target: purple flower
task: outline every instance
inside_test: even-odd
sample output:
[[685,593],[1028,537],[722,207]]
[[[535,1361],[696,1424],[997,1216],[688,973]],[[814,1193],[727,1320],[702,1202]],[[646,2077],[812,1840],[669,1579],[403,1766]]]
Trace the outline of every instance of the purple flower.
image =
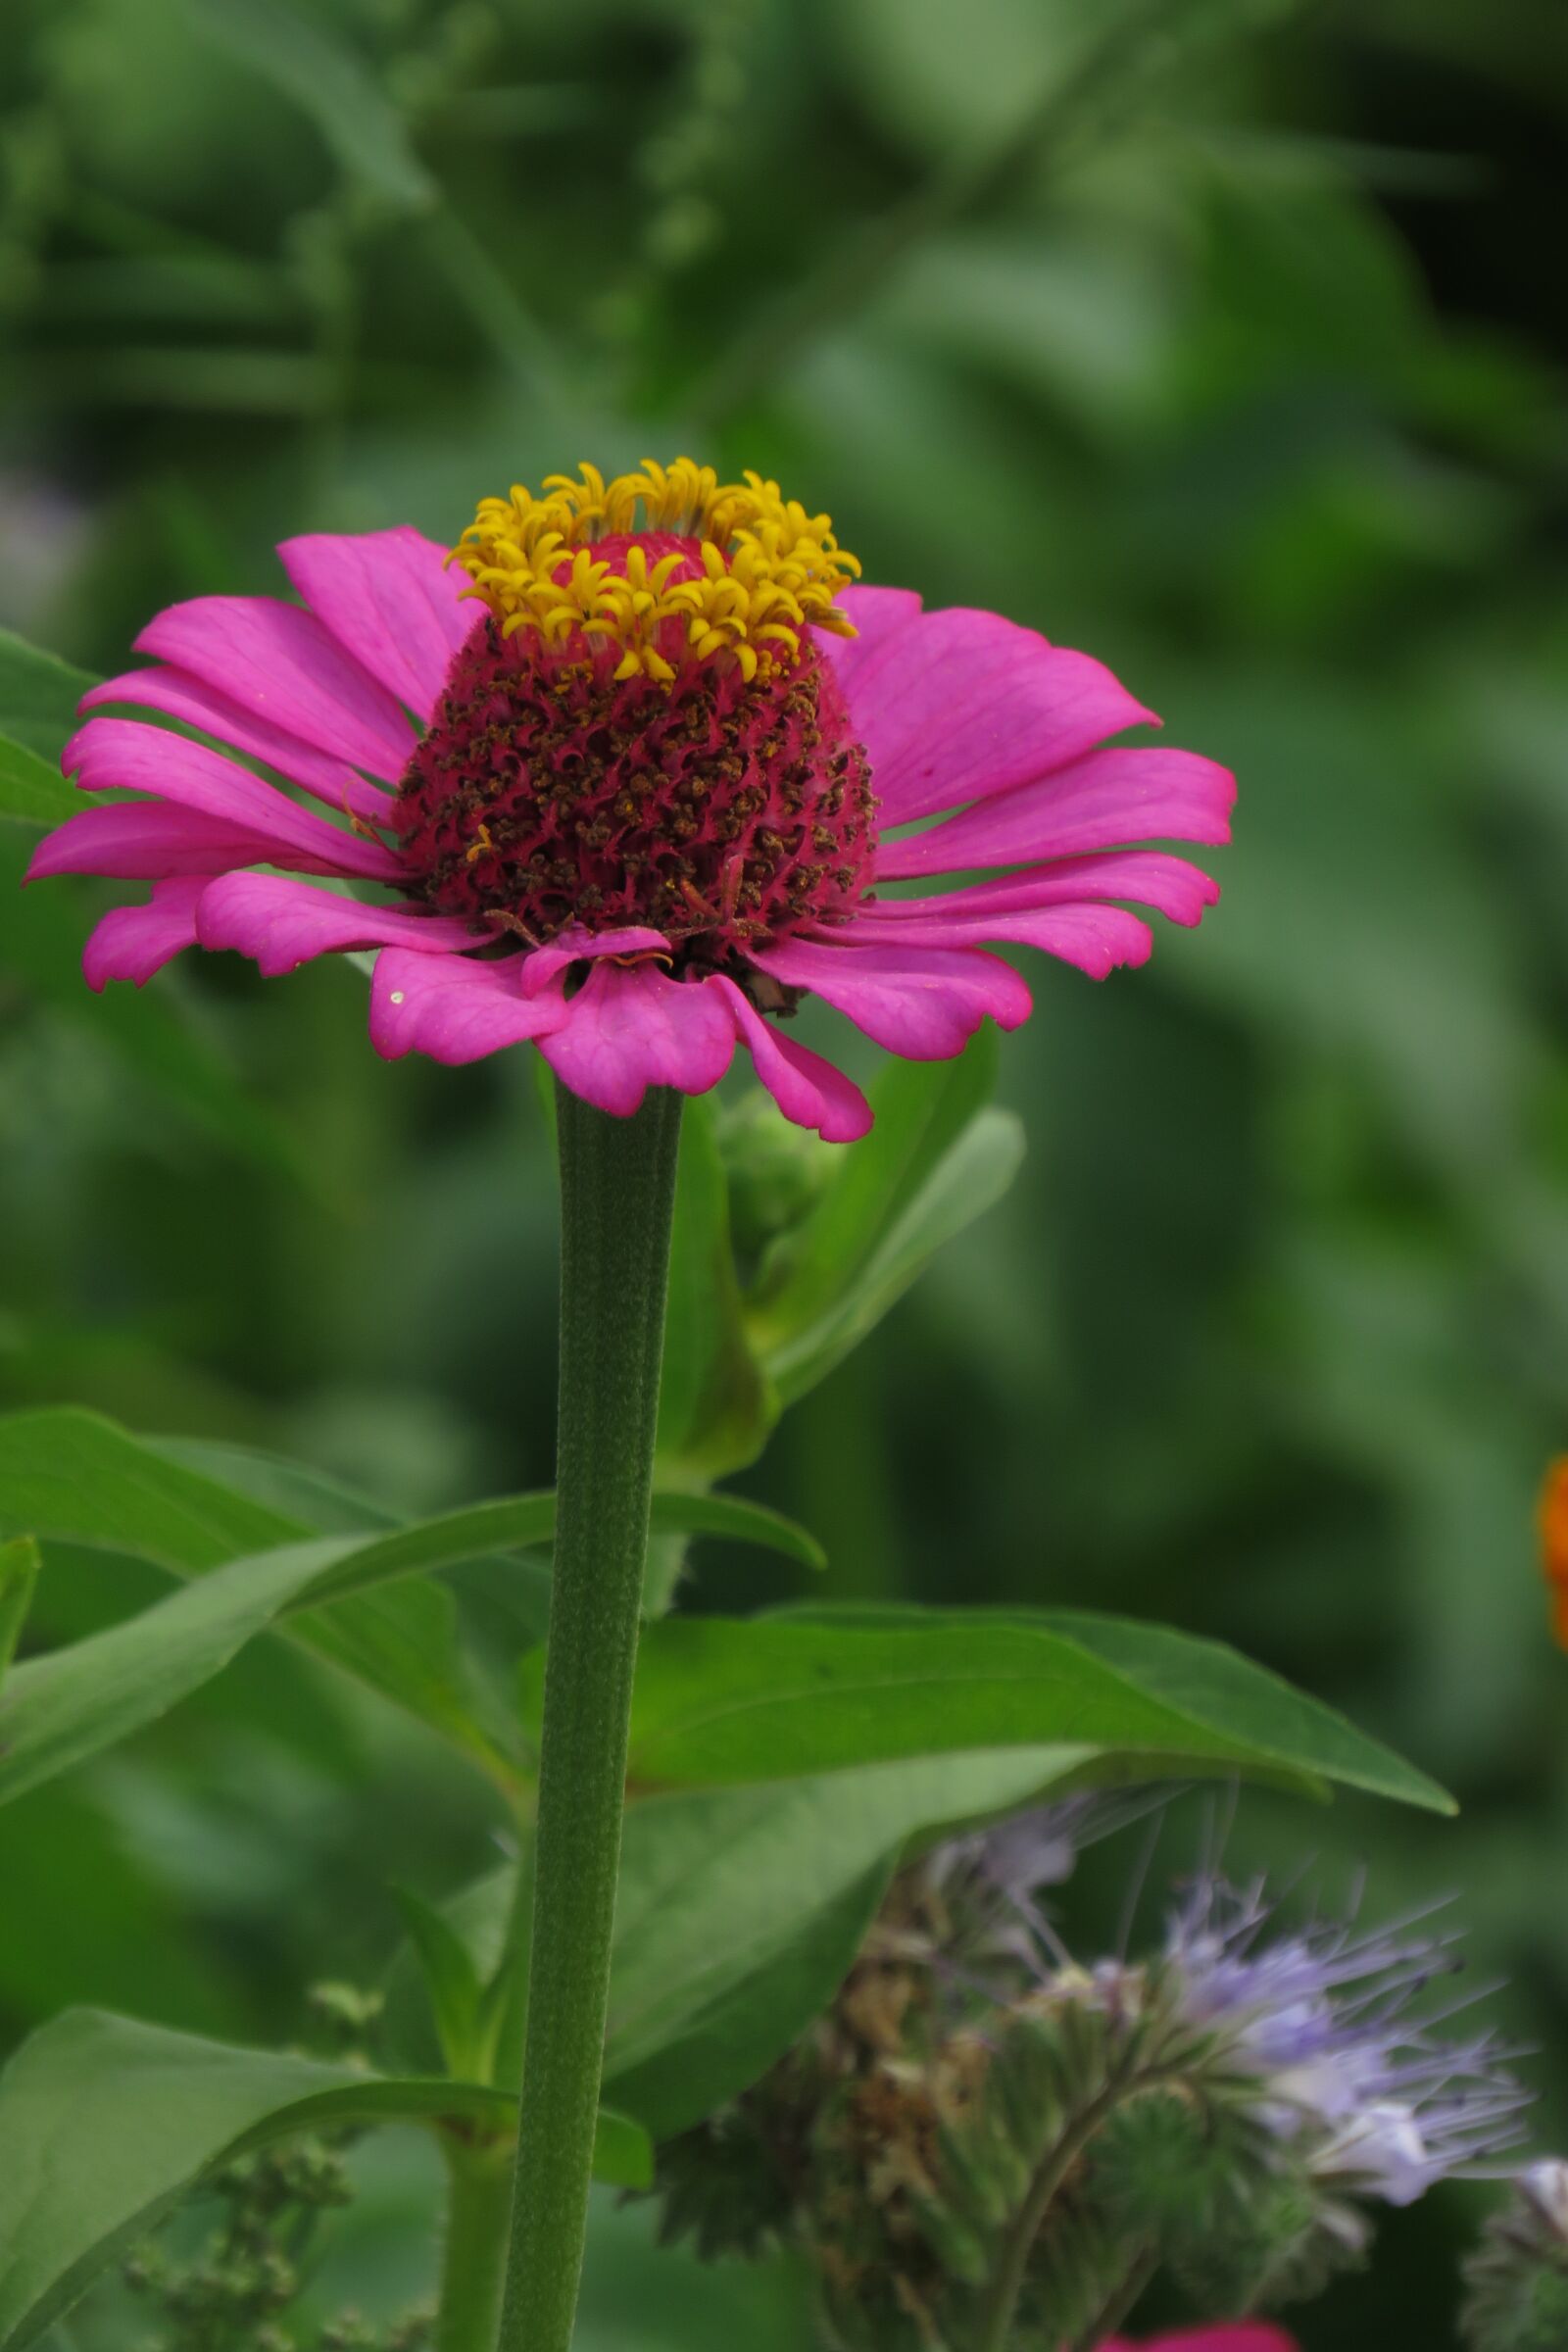
[[1436,2032],[1444,2016],[1424,2013],[1420,1997],[1434,1980],[1453,1972],[1452,1936],[1419,1936],[1400,1926],[1364,1934],[1346,1921],[1270,1935],[1274,1914],[1260,1882],[1244,1891],[1209,1874],[1197,1882],[1167,1922],[1160,1977],[1184,2023],[1218,2039],[1226,2065],[1257,2082],[1256,2111],[1282,2139],[1312,2134],[1311,2170],[1352,2191],[1396,2205],[1411,2204],[1441,2180],[1513,2145],[1526,2095],[1501,2064],[1504,2053],[1491,2034],[1448,2041]]

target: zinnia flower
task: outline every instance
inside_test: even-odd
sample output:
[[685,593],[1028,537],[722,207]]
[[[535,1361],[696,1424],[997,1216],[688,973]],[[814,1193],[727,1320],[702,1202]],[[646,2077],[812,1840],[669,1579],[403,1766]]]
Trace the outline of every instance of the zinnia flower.
[[[981,610],[924,612],[910,590],[864,586],[829,527],[753,473],[736,486],[684,459],[605,482],[594,468],[484,502],[452,556],[411,529],[288,540],[278,553],[301,599],[203,596],[161,612],[135,642],[159,663],[97,686],[81,707],[133,706],[210,740],[131,717],[91,716],[63,756],[84,792],[134,793],[71,817],[39,846],[31,875],[74,870],[153,882],[151,901],[108,913],[85,949],[87,979],[143,982],[185,946],[239,950],[274,975],[326,952],[376,949],[369,1026],[376,1051],[459,1063],[532,1039],[564,1084],[606,1111],[629,1115],[651,1084],[706,1092],[743,1045],[785,1114],[834,1141],[863,1134],[871,1114],[855,1085],[775,1024],[812,993],[890,1052],[920,1060],[955,1055],[987,1015],[1011,1030],[1032,1006],[1025,981],[987,945],[1032,944],[1097,977],[1150,954],[1151,929],[1124,900],[1191,925],[1218,894],[1205,874],[1147,840],[1225,841],[1234,783],[1197,754],[1109,742],[1152,717],[1098,662]],[[930,886],[963,871],[991,876],[932,895]]]

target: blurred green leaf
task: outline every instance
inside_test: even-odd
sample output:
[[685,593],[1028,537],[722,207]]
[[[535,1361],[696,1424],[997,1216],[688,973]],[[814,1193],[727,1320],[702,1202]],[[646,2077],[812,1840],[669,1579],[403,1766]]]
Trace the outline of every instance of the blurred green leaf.
[[[89,674],[33,646],[8,629],[0,629],[0,734],[55,763],[74,725],[77,705],[96,680]],[[81,806],[78,797],[71,793],[63,806],[67,809]]]
[[405,123],[362,58],[324,26],[319,16],[304,16],[274,0],[190,0],[194,20],[201,29],[247,68],[273,84],[309,115],[342,167],[404,211],[426,210],[435,200],[435,187],[412,146]]
[[34,998],[113,1053],[161,1106],[168,1105],[198,1131],[306,1190],[318,1202],[323,1195],[322,1173],[293,1134],[238,1077],[228,1057],[206,1035],[193,1009],[170,981],[146,991],[115,984],[96,996],[86,987],[81,968],[82,922],[79,898],[62,902],[57,882],[23,888],[24,861],[10,839],[0,839],[0,894],[6,898],[4,962]]
[[[0,2180],[0,2352],[24,2352],[72,2306],[98,2273],[125,2254],[210,2169],[283,2137],[354,2124],[448,2123],[504,2135],[514,2127],[514,2102],[505,2094],[469,2083],[377,2077],[289,2054],[233,2047],[89,2010],[64,2014],[22,2047],[0,2078],[0,2141],[8,2155]],[[645,2134],[619,2115],[605,2114],[596,2150],[598,2177],[628,2187],[647,2184],[652,2164]]]
[[66,781],[57,766],[26,746],[0,732],[0,818],[23,824],[51,828],[81,808],[81,797]]
[[[0,1419],[0,1526],[144,1558],[180,1577],[201,1577],[224,1563],[297,1544],[317,1534],[312,1524],[188,1467],[102,1417],[68,1406]],[[341,1599],[291,1629],[295,1638],[389,1698],[503,1778],[508,1767],[477,1721],[476,1704],[458,1650],[456,1608],[450,1593],[437,1585],[409,1583]],[[240,1607],[254,1573],[258,1600],[270,1572],[247,1567],[234,1602]],[[283,1605],[287,1576],[278,1572],[278,1607]],[[211,1635],[227,1622],[220,1611]]]
[[[188,1465],[197,1459],[241,1466],[251,1486],[303,1505],[319,1494],[340,1514],[345,1490],[278,1457],[206,1446],[198,1442],[136,1438],[103,1416],[66,1405],[0,1417],[0,1524],[146,1558],[178,1574],[189,1574],[318,1532],[318,1508],[307,1521]],[[548,1545],[554,1534],[555,1494],[547,1492],[489,1500],[385,1533],[344,1551],[341,1590],[429,1568],[431,1561],[477,1558],[488,1551]],[[812,1569],[824,1565],[820,1548],[807,1532],[773,1510],[735,1495],[663,1493],[653,1496],[652,1522],[662,1532],[715,1535],[762,1545]]]
[[262,1504],[219,1482],[162,1458],[156,1445],[136,1439],[103,1416],[67,1405],[0,1417],[0,1525],[145,1558],[178,1575],[196,1574],[238,1556],[285,1544],[315,1532],[308,1524]]
[[[0,1526],[147,1558],[192,1581],[143,1613],[17,1669],[0,1699],[0,1802],[14,1797],[146,1726],[223,1668],[245,1643],[280,1620],[309,1613],[299,1637],[407,1706],[504,1780],[511,1771],[458,1667],[447,1596],[415,1588],[411,1603],[376,1615],[371,1587],[453,1568],[493,1553],[549,1544],[556,1504],[551,1492],[488,1502],[385,1532],[310,1537],[298,1523],[162,1455],[96,1415],[59,1407],[0,1420]],[[659,1496],[654,1517],[666,1531],[714,1533],[769,1544],[809,1565],[821,1561],[808,1537],[765,1509],[729,1496]],[[548,1593],[548,1572],[536,1561],[509,1561],[509,1574],[531,1587],[541,1627]]]
[[[162,1601],[126,1620],[15,1668],[0,1694],[0,1803],[10,1801],[141,1730],[222,1670],[246,1643],[289,1610],[345,1589],[353,1590],[356,1539],[322,1538],[233,1560],[197,1576]],[[446,1727],[467,1746],[487,1747],[480,1729],[449,1709]],[[383,1572],[400,1576],[416,1553],[407,1548]]]
[[484,1989],[468,1947],[446,1916],[412,1889],[394,1886],[393,1894],[417,1960],[447,2071],[454,2076],[490,2080],[488,2054],[481,2045]]
[[726,1175],[716,1141],[714,1112],[707,1098],[689,1102],[682,1122],[660,1404],[659,1459],[677,1477],[716,1477],[744,1466],[757,1457],[778,1413],[778,1402],[749,1345],[734,1263]]
[[[948,1751],[1055,1742],[1076,1747],[1085,1781],[1213,1771],[1255,1773],[1317,1794],[1336,1783],[1441,1811],[1452,1809],[1441,1788],[1335,1714],[1222,1646],[1164,1629],[1078,1613],[891,1609],[787,1611],[742,1620],[683,1616],[648,1628],[639,1658],[627,1773],[643,1787],[767,1780]],[[537,1660],[525,1667],[525,1707],[536,1718],[542,1682]]]
[[1021,1125],[1013,1115],[987,1107],[996,1073],[997,1040],[988,1027],[956,1060],[934,1064],[890,1060],[872,1092],[877,1120],[868,1137],[841,1155],[836,1174],[802,1224],[779,1241],[763,1265],[747,1316],[753,1346],[788,1403],[813,1386],[880,1321],[939,1249],[999,1200],[1016,1175],[1024,1149]]
[[21,1536],[0,1544],[0,1701],[3,1701],[6,1683],[33,1596],[39,1566],[37,1545],[30,1536]]
[[325,1535],[396,1526],[397,1515],[358,1491],[305,1463],[266,1449],[199,1439],[157,1437],[139,1441],[160,1457],[231,1490],[295,1524]]

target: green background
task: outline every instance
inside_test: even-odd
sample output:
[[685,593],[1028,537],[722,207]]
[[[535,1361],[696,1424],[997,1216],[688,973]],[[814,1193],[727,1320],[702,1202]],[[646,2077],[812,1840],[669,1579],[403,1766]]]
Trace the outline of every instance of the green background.
[[[1185,743],[1234,763],[1243,792],[1218,912],[1103,988],[1036,960],[1037,1017],[1004,1050],[1002,1089],[1031,1146],[1016,1189],[785,1425],[748,1486],[822,1535],[832,1596],[1070,1600],[1223,1634],[1399,1745],[1463,1798],[1459,1823],[1243,1800],[1234,1849],[1318,1864],[1329,1896],[1366,1863],[1373,1912],[1456,1888],[1505,2029],[1538,2046],[1542,2142],[1568,2137],[1568,1666],[1548,1642],[1532,1552],[1535,1485],[1568,1431],[1568,479],[1560,234],[1568,44],[1551,0],[1386,0],[1086,8],[1080,0],[336,1],[292,15],[262,0],[24,0],[0,17],[0,621],[98,670],[174,597],[276,586],[275,538],[405,519],[451,538],[480,493],[576,465],[691,453],[827,508],[870,577],[999,610],[1106,658]],[[79,1399],[138,1425],[283,1446],[414,1510],[549,1479],[554,1333],[552,1175],[527,1056],[456,1072],[370,1054],[360,975],[336,962],[267,984],[233,960],[188,957],[146,995],[92,1000],[74,973],[93,887],[10,895],[29,837],[7,827],[0,955],[0,1393],[9,1403]],[[441,1894],[486,1865],[495,1826],[435,1745],[273,1642],[127,1751],[0,1815],[0,2048],[70,1998],[244,2038],[298,2034],[313,1979],[374,1976],[397,1935],[389,1879]],[[650,2265],[641,2217],[605,2214],[591,2268],[584,2352],[804,2345],[790,2278]],[[1458,2191],[1391,2226],[1376,2270],[1300,2318],[1317,2352],[1450,2343],[1452,2254],[1472,2216]],[[316,2302],[397,2310],[426,2281],[434,2181],[417,2143],[371,2142]],[[39,1630],[74,1635],[125,1606],[125,1570],[83,1560],[40,1596]],[[710,1546],[695,1598],[733,1609],[799,1591],[786,1568]]]

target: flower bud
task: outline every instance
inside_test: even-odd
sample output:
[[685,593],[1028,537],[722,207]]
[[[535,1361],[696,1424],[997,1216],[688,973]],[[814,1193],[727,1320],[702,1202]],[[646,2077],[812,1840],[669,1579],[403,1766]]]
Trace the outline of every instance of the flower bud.
[[1568,2341],[1568,2162],[1556,2158],[1530,2166],[1516,2180],[1507,2205],[1490,2221],[1480,2245],[1464,2267],[1468,2293],[1461,2320],[1461,2333],[1471,2352],[1559,2352]]

